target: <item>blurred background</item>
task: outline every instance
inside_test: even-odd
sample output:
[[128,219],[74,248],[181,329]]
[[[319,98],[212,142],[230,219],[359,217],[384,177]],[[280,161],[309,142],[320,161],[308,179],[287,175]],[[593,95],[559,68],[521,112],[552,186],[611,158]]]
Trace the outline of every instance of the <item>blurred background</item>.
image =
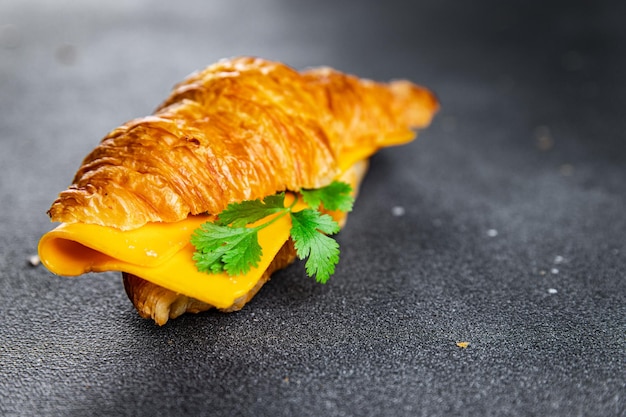
[[[549,161],[570,172],[576,159],[587,155],[586,142],[594,141],[594,150],[613,160],[622,154],[613,151],[622,145],[624,90],[624,44],[620,21],[625,7],[620,2],[514,1],[505,3],[486,0],[474,4],[445,1],[282,1],[278,0],[188,1],[173,3],[141,1],[3,1],[0,7],[0,74],[3,159],[38,160],[30,185],[37,188],[37,177],[55,172],[56,158],[45,158],[47,166],[40,165],[38,157],[58,152],[59,137],[64,137],[63,162],[75,164],[110,128],[139,115],[149,114],[182,77],[225,56],[252,55],[283,61],[297,68],[325,65],[373,79],[407,78],[432,88],[442,100],[443,109],[434,126],[445,136],[454,133],[455,143],[477,133],[481,152],[509,152],[511,143],[501,138],[514,132],[521,147],[533,142],[545,150],[567,140],[568,146],[559,146],[560,156]],[[469,132],[476,117],[490,121],[489,130]],[[67,185],[67,173],[55,183],[54,190]],[[47,201],[56,194],[42,189],[40,195]]]
[[[181,0],[173,2],[138,0],[1,0],[0,7],[0,265],[0,415],[302,415],[626,415],[625,187],[626,181],[626,64],[625,1],[394,1]],[[404,77],[435,91],[443,109],[414,144],[384,151],[375,157],[354,213],[340,237],[343,251],[338,278],[323,288],[303,279],[300,265],[281,272],[245,310],[233,315],[208,314],[185,317],[161,330],[135,316],[116,274],[67,281],[30,264],[39,237],[51,227],[45,212],[60,190],[66,188],[82,159],[108,131],[129,119],[151,113],[177,81],[219,59],[238,55],[251,55],[282,61],[296,68],[324,65],[378,81]],[[470,341],[467,350],[456,346],[458,341]]]

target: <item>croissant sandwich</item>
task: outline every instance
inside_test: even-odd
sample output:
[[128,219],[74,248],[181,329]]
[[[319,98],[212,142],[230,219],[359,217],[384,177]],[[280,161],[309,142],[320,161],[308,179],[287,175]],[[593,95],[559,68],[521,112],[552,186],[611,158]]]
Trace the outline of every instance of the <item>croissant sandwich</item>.
[[41,238],[38,250],[43,264],[56,275],[75,276],[88,272],[121,271],[127,294],[141,316],[162,324],[186,312],[196,313],[214,308],[224,311],[240,310],[259,290],[275,271],[285,267],[298,258],[307,259],[306,272],[323,283],[333,271],[338,258],[338,248],[331,236],[342,226],[367,168],[368,158],[382,147],[405,144],[415,137],[414,129],[427,127],[439,105],[431,92],[404,80],[381,83],[357,78],[325,67],[298,71],[280,63],[255,58],[241,57],[219,61],[181,82],[151,116],[135,119],[111,131],[84,160],[68,189],[60,193],[48,212],[52,221],[62,223]]

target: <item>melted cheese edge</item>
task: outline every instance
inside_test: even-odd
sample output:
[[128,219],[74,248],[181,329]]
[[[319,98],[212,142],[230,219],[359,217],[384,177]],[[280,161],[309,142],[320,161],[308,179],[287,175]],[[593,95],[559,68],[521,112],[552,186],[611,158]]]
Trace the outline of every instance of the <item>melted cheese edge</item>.
[[[289,238],[291,226],[290,216],[284,216],[258,233],[259,243],[262,248],[262,256],[258,266],[253,268],[246,275],[230,276],[225,273],[209,274],[198,271],[192,257],[195,249],[190,242],[191,235],[202,223],[214,220],[212,215],[200,216],[190,216],[186,219],[175,223],[149,223],[137,229],[124,231],[111,227],[78,223],[63,223],[42,237],[38,246],[39,257],[48,270],[61,276],[76,276],[91,272],[119,271],[133,274],[157,285],[224,309],[232,306],[237,299],[246,294],[255,286],[282,246]],[[338,168],[344,173],[337,178],[351,184],[355,192],[367,166],[367,158],[377,150],[368,147],[349,151],[343,154]],[[406,143],[414,138],[414,132],[405,131],[386,137],[383,146],[391,146]],[[296,210],[304,208],[304,204],[299,204]],[[338,219],[341,224],[345,220],[344,216]]]

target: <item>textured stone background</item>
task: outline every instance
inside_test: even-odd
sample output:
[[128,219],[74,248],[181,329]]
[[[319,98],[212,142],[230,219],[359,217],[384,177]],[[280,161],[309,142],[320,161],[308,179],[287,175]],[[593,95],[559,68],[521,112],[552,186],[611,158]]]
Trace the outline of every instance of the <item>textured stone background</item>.
[[[85,1],[3,0],[0,9],[0,415],[65,415],[420,416],[480,415],[621,416],[626,415],[626,117],[625,2],[541,1],[283,1]],[[323,287],[304,277],[301,263],[279,273],[242,312],[226,315],[212,312],[178,319],[161,328],[138,317],[124,294],[118,274],[90,275],[75,279],[60,278],[28,263],[40,236],[52,227],[44,213],[59,191],[66,187],[81,160],[106,132],[130,118],[148,114],[185,75],[222,57],[247,54],[280,60],[299,68],[324,64],[374,79],[409,78],[435,90],[444,106],[431,127],[409,146],[385,150],[374,158],[360,198],[341,236],[342,259],[335,276]],[[464,350],[455,344],[463,340],[471,344]]]

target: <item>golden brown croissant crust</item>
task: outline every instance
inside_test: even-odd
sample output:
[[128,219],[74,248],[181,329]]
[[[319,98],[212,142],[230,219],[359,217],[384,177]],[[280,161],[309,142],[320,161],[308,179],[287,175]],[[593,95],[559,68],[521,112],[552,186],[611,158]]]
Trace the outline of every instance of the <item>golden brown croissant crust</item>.
[[245,57],[221,61],[191,76],[175,87],[169,98],[150,116],[133,120],[114,130],[85,158],[70,187],[61,193],[48,212],[53,221],[91,223],[131,230],[153,221],[173,222],[184,219],[190,214],[221,212],[230,202],[264,197],[286,189],[294,191],[326,185],[340,172],[339,162],[356,149],[371,147],[373,152],[384,138],[427,125],[438,104],[429,91],[405,81],[396,81],[386,84],[360,79],[324,67],[300,72],[279,63]]

